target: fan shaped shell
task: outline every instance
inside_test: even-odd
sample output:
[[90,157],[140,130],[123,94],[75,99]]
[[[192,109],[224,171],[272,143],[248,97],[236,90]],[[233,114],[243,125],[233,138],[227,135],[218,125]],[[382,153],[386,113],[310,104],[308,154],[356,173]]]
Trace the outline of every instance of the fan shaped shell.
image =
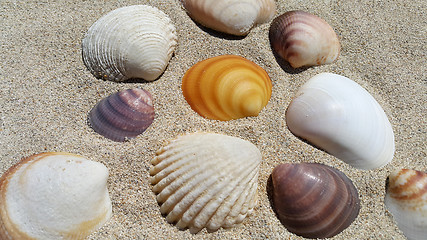
[[241,36],[249,34],[247,33],[255,26],[270,21],[274,15],[276,7],[274,0],[206,0],[202,1],[198,0],[181,0],[184,7],[191,17],[197,22],[209,28],[226,33]]
[[112,208],[107,188],[108,170],[103,164],[91,161],[77,155],[66,153],[41,153],[24,159],[4,173],[0,180],[0,239],[83,239],[105,223],[110,217],[112,213]]
[[115,141],[121,142],[131,138],[134,138],[145,131],[153,122],[155,114],[151,95],[148,91],[138,88],[134,88],[121,91],[113,94],[102,100],[93,108],[89,114],[89,123],[94,130],[103,136]]
[[300,164],[281,164],[274,169],[272,174],[273,186],[273,199],[274,207],[279,218],[282,223],[289,231],[301,236],[308,238],[322,238],[331,237],[339,233],[348,227],[358,215],[360,208],[360,203],[357,191],[350,179],[343,173],[336,169],[322,164],[312,163],[302,163]]
[[290,131],[295,135],[326,151],[330,154],[359,169],[372,169],[382,167],[392,160],[395,147],[393,130],[384,111],[375,99],[363,88],[355,82],[343,76],[329,73],[323,73],[315,76],[301,87],[287,109],[286,116],[286,122]]
[[202,61],[196,64],[187,71],[182,80],[182,90],[185,98],[193,110],[194,110],[202,116],[210,119],[221,120],[223,121],[258,115],[261,110],[266,106],[271,96],[272,86],[271,80],[265,70],[254,63],[240,56],[228,55],[222,55]]
[[386,189],[385,204],[390,212],[391,212],[400,229],[409,240],[421,240],[426,239],[427,235],[427,173],[409,169],[404,169],[400,170],[394,171],[388,177]]
[[176,31],[174,26],[168,16],[157,8],[144,5],[135,5],[119,8],[114,10],[97,20],[89,29],[82,42],[83,58],[85,64],[89,70],[95,77],[113,81],[124,81],[131,78],[140,78],[150,81],[157,79],[164,71],[174,51],[177,42]]
[[340,44],[337,36],[332,27],[324,20],[312,14],[302,11],[290,11],[274,19],[270,27],[269,37],[272,48],[280,56],[287,61],[288,61],[293,68],[298,68],[304,66],[309,66],[326,64],[331,63],[338,58],[340,50]]
[[154,166],[149,170],[152,177],[151,181],[154,185],[153,190],[157,195],[157,200],[161,206],[161,214],[167,214],[167,222],[174,223],[181,229],[189,228],[191,233],[197,233],[204,227],[210,232],[215,231],[221,227],[229,228],[243,221],[246,216],[250,214],[256,203],[256,196],[259,166],[261,161],[261,155],[258,149],[250,142],[237,138],[224,135],[208,133],[198,133],[179,137],[163,148],[158,151],[157,156],[152,162]]

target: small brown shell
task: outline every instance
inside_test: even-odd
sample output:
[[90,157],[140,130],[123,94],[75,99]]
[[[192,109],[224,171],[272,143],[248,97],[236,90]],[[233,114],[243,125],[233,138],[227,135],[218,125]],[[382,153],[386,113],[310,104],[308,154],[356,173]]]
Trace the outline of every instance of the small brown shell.
[[273,199],[274,207],[279,218],[282,223],[289,231],[301,236],[308,238],[322,238],[331,237],[339,233],[349,226],[357,216],[360,208],[360,204],[357,190],[351,181],[345,174],[334,168],[322,164],[312,163],[302,163],[300,164],[281,164],[274,169],[272,174],[273,188]]
[[102,100],[93,108],[89,114],[89,123],[94,130],[105,137],[115,141],[122,142],[130,138],[134,138],[145,131],[150,126],[154,119],[155,114],[151,95],[148,91],[138,88],[133,89],[129,89],[115,93]]
[[293,68],[298,68],[304,66],[309,66],[326,64],[331,63],[337,59],[340,51],[340,44],[337,36],[332,27],[324,20],[312,14],[302,11],[290,11],[274,19],[270,27],[269,37],[272,48],[281,57],[288,61]]

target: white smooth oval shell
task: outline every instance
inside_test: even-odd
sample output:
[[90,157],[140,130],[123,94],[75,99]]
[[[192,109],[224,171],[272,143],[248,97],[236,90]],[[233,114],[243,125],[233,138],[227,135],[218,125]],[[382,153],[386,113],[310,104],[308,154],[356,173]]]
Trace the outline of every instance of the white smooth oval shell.
[[82,239],[103,225],[110,217],[112,213],[112,208],[107,188],[108,170],[103,164],[89,160],[77,155],[66,153],[41,153],[24,159],[16,165],[9,169],[0,179],[0,239]]
[[399,228],[409,240],[425,240],[427,237],[427,173],[409,169],[395,170],[388,177],[385,199],[385,205],[392,214]]
[[158,151],[157,156],[152,162],[154,166],[149,170],[152,176],[151,183],[154,184],[153,190],[157,195],[157,200],[161,206],[161,214],[167,214],[166,220],[171,223],[175,223],[181,229],[189,228],[191,233],[197,233],[204,227],[210,232],[217,231],[220,227],[228,228],[242,222],[247,215],[251,213],[256,203],[256,196],[259,166],[261,161],[261,155],[256,146],[249,142],[238,138],[224,135],[208,133],[197,133],[179,137]]
[[209,28],[230,34],[241,36],[248,34],[249,32],[254,26],[270,21],[274,15],[276,7],[274,0],[196,0],[181,0],[184,7],[190,16],[197,22]]
[[113,81],[124,81],[131,78],[141,78],[145,80],[150,81],[157,79],[165,70],[177,44],[176,30],[170,19],[165,13],[154,7],[143,5],[134,5],[116,9],[110,12],[96,21],[89,29],[82,42],[83,59],[85,64],[89,70],[95,77]]
[[305,83],[299,90],[286,111],[286,122],[290,131],[295,135],[304,139],[354,167],[361,169],[372,169],[382,167],[392,160],[395,148],[393,130],[387,117],[380,105],[367,91],[355,82],[343,76],[330,73],[323,73],[315,76]]

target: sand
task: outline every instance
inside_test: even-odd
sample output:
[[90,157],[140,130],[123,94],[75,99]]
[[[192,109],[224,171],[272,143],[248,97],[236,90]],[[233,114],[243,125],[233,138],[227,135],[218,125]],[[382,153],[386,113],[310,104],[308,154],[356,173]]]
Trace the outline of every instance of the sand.
[[[269,23],[256,27],[243,39],[228,38],[196,25],[188,16],[177,1],[20,1],[2,0],[0,4],[1,57],[0,76],[0,174],[24,157],[45,151],[62,151],[75,153],[105,164],[110,172],[108,186],[113,205],[113,216],[101,229],[91,235],[89,239],[300,239],[286,230],[276,218],[266,192],[268,179],[275,165],[287,162],[319,162],[335,167],[351,178],[359,192],[362,207],[359,215],[352,225],[333,239],[404,239],[383,203],[386,177],[393,169],[408,168],[426,171],[426,136],[427,70],[426,66],[427,34],[426,4],[424,0],[368,1],[314,1],[278,0],[276,16],[290,10],[304,10],[322,17],[336,30],[343,48],[336,63],[294,72],[276,60],[271,50],[268,38]],[[232,229],[208,233],[204,230],[196,235],[178,229],[165,221],[161,214],[149,181],[150,160],[166,141],[179,135],[197,131],[217,132],[249,140],[259,148],[263,157],[259,175],[258,203],[252,215],[240,225]],[[384,109],[393,127],[395,136],[396,150],[393,161],[383,168],[366,171],[356,169],[296,138],[287,128],[285,122],[285,111],[299,87],[315,74],[329,72],[343,75],[357,82],[373,95]],[[81,41],[86,31],[99,17],[116,8],[135,4],[145,4],[156,6],[170,16],[176,26],[179,39],[176,51],[165,72],[157,81],[124,83],[109,82],[94,78],[84,65],[81,56]],[[236,54],[253,61],[266,70],[274,83],[272,97],[259,116],[225,122],[208,120],[195,113],[186,102],[181,92],[181,79],[186,70],[198,61],[223,54]],[[87,114],[98,101],[116,91],[139,86],[151,92],[155,99],[156,117],[154,122],[143,135],[124,143],[114,142],[95,133],[87,124]]]

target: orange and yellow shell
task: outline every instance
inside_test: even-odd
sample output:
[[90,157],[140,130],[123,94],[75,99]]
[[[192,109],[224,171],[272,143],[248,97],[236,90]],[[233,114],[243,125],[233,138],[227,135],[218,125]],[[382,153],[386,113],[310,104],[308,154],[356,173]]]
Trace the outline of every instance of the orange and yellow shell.
[[222,55],[199,62],[190,68],[185,74],[182,80],[182,90],[185,98],[193,110],[205,118],[224,121],[246,117],[257,116],[260,112],[267,104],[271,96],[272,90],[272,84],[268,75],[265,70],[256,64],[242,57],[233,55]]

